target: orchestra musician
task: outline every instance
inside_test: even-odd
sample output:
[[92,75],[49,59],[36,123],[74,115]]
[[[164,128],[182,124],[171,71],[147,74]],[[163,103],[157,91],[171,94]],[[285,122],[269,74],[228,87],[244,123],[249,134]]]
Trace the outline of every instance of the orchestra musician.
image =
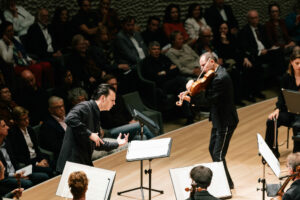
[[[296,127],[295,124],[300,123],[300,116],[289,112],[288,111],[282,92],[279,93],[278,99],[276,103],[276,108],[268,117],[266,125],[266,133],[265,140],[266,142],[277,158],[281,156],[278,150],[278,146],[277,143],[274,149],[273,147],[274,143],[275,127],[276,123],[276,131],[281,125],[289,127],[293,126],[293,133],[295,136],[300,127]],[[282,78],[281,88],[289,89],[291,90],[300,91],[300,52],[299,48],[295,48],[293,52],[290,57],[290,61],[287,73]],[[294,140],[294,145],[293,152],[300,152],[300,142]],[[274,124],[275,120],[277,122]]]
[[[229,146],[230,140],[237,125],[239,120],[236,109],[234,103],[233,86],[232,81],[225,68],[224,68],[217,63],[217,56],[210,52],[206,52],[200,56],[200,64],[201,68],[205,73],[211,70],[215,70],[215,76],[207,86],[205,92],[205,96],[207,100],[211,103],[210,114],[209,120],[212,121],[212,126],[210,142],[209,147],[210,154],[214,162],[218,162],[223,161],[224,166],[228,182],[231,189],[235,187],[228,170],[225,158]],[[190,102],[194,100],[190,96],[186,95],[186,91],[179,94],[179,98]],[[187,89],[189,90],[193,82],[192,80],[187,83]]]

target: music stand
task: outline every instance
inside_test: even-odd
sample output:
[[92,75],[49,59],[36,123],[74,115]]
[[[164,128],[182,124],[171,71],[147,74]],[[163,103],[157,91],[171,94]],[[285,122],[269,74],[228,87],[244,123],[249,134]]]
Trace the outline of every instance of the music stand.
[[[149,188],[143,186],[143,160],[140,160],[140,186],[135,188],[130,189],[116,193],[119,195],[136,190],[141,190],[142,198],[144,200],[144,194],[143,189],[147,189],[149,192],[149,200],[151,200],[151,191],[159,192],[159,193],[163,194],[163,191],[161,190],[152,189],[151,186],[151,180],[152,174],[151,163],[152,159],[148,159],[149,161],[149,169],[147,170],[145,170],[145,174],[149,174]],[[141,140],[143,140],[143,129],[144,125],[148,125],[146,126],[151,127],[156,131],[159,131],[159,127],[149,118],[137,110],[135,109],[133,109],[131,113],[134,119],[138,120],[141,128],[140,136],[141,134]]]

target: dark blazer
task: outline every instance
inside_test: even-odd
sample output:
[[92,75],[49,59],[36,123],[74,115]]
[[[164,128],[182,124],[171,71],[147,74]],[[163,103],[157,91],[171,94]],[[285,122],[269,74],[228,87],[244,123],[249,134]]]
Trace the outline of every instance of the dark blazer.
[[[256,58],[258,55],[258,47],[256,42],[255,37],[253,33],[249,24],[246,24],[240,32],[239,36],[240,46],[241,49],[244,57],[246,57],[251,60]],[[258,27],[258,29],[262,37],[262,42],[266,49],[269,48],[268,40],[266,35],[264,26],[259,24]]]
[[[28,30],[26,38],[25,46],[29,53],[30,53],[36,56],[40,59],[45,59],[51,57],[52,57],[52,53],[48,53],[47,50],[48,45],[41,29],[38,23],[33,23]],[[53,40],[53,36],[52,38],[52,46],[55,53],[55,46]],[[50,30],[48,27],[48,32],[50,35],[51,36],[52,35]]]
[[[27,144],[23,135],[19,127],[15,126],[13,126],[13,127],[9,129],[8,138],[8,139],[10,142],[11,143],[13,152],[17,161],[17,162],[27,164],[25,165],[32,164],[30,157],[30,155]],[[42,155],[38,147],[38,142],[35,133],[31,127],[27,127],[28,132],[31,140],[33,144],[33,149],[35,150],[36,154],[36,159],[39,161],[43,159],[42,156]]]
[[69,161],[82,164],[93,166],[91,158],[92,156],[93,150],[110,150],[114,149],[118,147],[118,142],[105,142],[98,147],[96,147],[94,142],[89,139],[90,133],[99,133],[100,127],[100,111],[94,99],[89,101],[81,102],[71,109],[66,118],[65,121],[68,126],[65,134],[62,147],[59,156],[57,163],[57,171],[62,172],[64,168],[66,161]]
[[[207,191],[200,191],[202,192],[197,192],[194,194],[194,198],[193,200],[218,200],[220,199],[216,198],[213,196]],[[188,200],[192,200],[193,199],[191,198],[186,199]]]
[[43,148],[54,153],[54,154],[57,159],[63,142],[64,134],[65,136],[65,131],[61,125],[51,116],[49,116],[49,117],[42,125],[40,131],[39,139],[40,145]]
[[[140,60],[138,53],[134,45],[127,34],[122,30],[117,35],[114,44],[114,54],[118,63],[121,64],[126,64],[133,65],[137,64]],[[133,36],[136,40],[141,48],[142,48],[145,55],[146,57],[148,52],[145,44],[140,33],[136,32]]]
[[[274,45],[278,46],[279,44],[281,47],[285,47],[284,46],[282,43],[281,46],[278,42],[278,37],[276,29],[276,27],[273,22],[274,21],[269,20],[265,25],[266,29],[266,33],[268,37],[268,43],[269,41],[270,45]],[[277,22],[279,23],[279,27],[281,30],[283,35],[284,41],[285,39],[285,44],[289,44],[287,43],[291,42],[291,39],[288,33],[288,31],[284,20],[281,19]]]
[[[9,140],[6,139],[4,140],[5,144],[5,148],[9,156],[13,166],[15,169],[16,170],[20,169],[19,168],[18,163],[14,154],[13,151],[11,143]],[[7,165],[6,161],[3,154],[2,155],[2,151],[0,151],[0,159],[3,164],[5,168],[6,169],[7,169]],[[9,177],[8,176],[7,170],[5,170],[5,177]]]
[[282,200],[300,200],[300,180],[297,180],[293,182],[291,186],[285,193],[282,198]]
[[206,90],[206,97],[211,104],[210,115],[209,119],[212,123],[214,128],[224,128],[228,126],[233,126],[237,125],[238,121],[239,121],[235,105],[234,104],[233,85],[230,77],[225,68],[220,65],[217,69],[215,76],[209,85]]
[[[205,14],[204,16],[206,21],[209,26],[211,26],[214,33],[214,34],[218,33],[219,27],[224,21],[218,9],[214,4],[207,9],[205,10]],[[223,5],[225,6],[223,7],[227,17],[227,22],[229,26],[229,29],[234,28],[238,28],[238,23],[233,13],[231,6],[227,5]]]

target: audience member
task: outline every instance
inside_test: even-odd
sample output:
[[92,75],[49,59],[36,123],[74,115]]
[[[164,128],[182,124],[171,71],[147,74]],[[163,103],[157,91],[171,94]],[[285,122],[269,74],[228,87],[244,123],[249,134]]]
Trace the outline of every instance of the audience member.
[[237,35],[238,31],[238,23],[233,13],[231,6],[229,5],[224,4],[224,0],[213,0],[213,4],[208,8],[205,11],[205,18],[207,22],[207,24],[211,27],[214,34],[216,35],[220,26],[223,22],[227,22],[228,25],[230,30],[230,33],[234,35]]
[[9,128],[4,121],[5,120],[0,119],[0,160],[3,164],[5,169],[4,174],[5,174],[5,178],[4,179],[0,181],[0,187],[2,188],[6,188],[7,190],[6,194],[14,189],[19,187],[18,182],[16,178],[17,176],[20,177],[20,182],[23,188],[26,189],[32,186],[42,182],[48,179],[48,175],[44,173],[37,172],[33,172],[32,174],[28,176],[24,176],[24,173],[16,173],[16,171],[20,168],[16,160],[16,158],[13,152],[12,147],[11,141],[7,140],[6,138],[8,134],[8,130]]
[[286,24],[289,34],[294,42],[298,45],[300,45],[300,1],[298,0],[296,0],[295,6],[294,7],[294,11],[287,15],[287,16],[285,19]]
[[77,0],[80,9],[79,9],[78,13],[74,16],[73,17],[71,22],[74,29],[73,31],[73,35],[80,34],[90,41],[93,35],[95,35],[98,29],[99,24],[100,20],[99,20],[96,12],[92,11],[91,7],[90,3],[91,4],[90,0]]
[[[277,158],[281,155],[278,150],[278,144],[275,144],[275,148],[273,148],[274,143],[275,127],[275,120],[277,125],[276,129],[281,126],[293,127],[293,134],[296,135],[299,128],[293,124],[299,124],[300,120],[299,115],[294,114],[289,112],[288,111],[285,100],[281,90],[279,96],[278,94],[278,99],[276,103],[276,108],[268,117],[266,125],[266,133],[265,138],[266,142]],[[299,65],[300,61],[300,51],[295,51],[291,54],[288,72],[284,75],[282,79],[280,88],[291,89],[289,90],[299,91],[299,84],[297,81],[300,77],[300,69]],[[300,152],[300,142],[295,140],[294,141],[294,145],[293,152]]]
[[0,54],[4,61],[8,64],[13,65],[15,73],[19,75],[23,70],[28,69],[32,71],[35,74],[38,86],[40,87],[44,86],[45,87],[54,85],[54,81],[53,74],[51,66],[49,62],[38,62],[30,58],[27,53],[24,47],[19,38],[14,36],[14,28],[12,23],[8,22],[3,22],[0,26],[0,33],[2,34],[2,38],[0,41]]
[[207,25],[206,21],[203,16],[203,12],[200,4],[198,3],[194,3],[189,6],[188,11],[187,18],[184,25],[187,32],[189,36],[195,43],[199,36],[199,31],[201,27]]
[[163,29],[166,36],[170,41],[172,32],[177,31],[178,31],[182,34],[184,42],[187,42],[189,38],[189,36],[186,31],[182,22],[181,21],[180,7],[176,4],[171,4],[166,7],[165,12],[164,20],[163,25]]
[[266,33],[268,37],[270,46],[279,47],[283,50],[284,54],[288,55],[289,56],[295,44],[291,39],[288,33],[288,31],[284,20],[280,19],[280,9],[279,4],[275,3],[271,3],[268,7],[268,11],[270,16],[270,20],[265,24],[266,28]]
[[24,70],[21,74],[21,87],[17,98],[16,98],[18,105],[22,106],[29,110],[30,123],[31,127],[42,123],[47,113],[47,99],[48,99],[46,91],[38,86],[36,83],[36,81],[35,77],[32,73],[32,72],[28,70]]
[[12,116],[12,112],[15,106],[16,108],[17,104],[12,100],[12,96],[9,88],[5,85],[0,85],[0,118],[4,120],[6,124],[10,126],[14,124],[14,121]]
[[18,163],[22,163],[26,165],[32,164],[33,168],[33,172],[37,172],[46,173],[50,178],[53,174],[52,170],[49,166],[49,163],[45,156],[40,152],[37,138],[36,134],[33,129],[29,125],[29,121],[30,121],[28,116],[29,112],[24,107],[16,106],[13,111],[12,115],[15,123],[16,124],[9,129],[8,140],[10,141],[15,158]]
[[156,41],[160,43],[163,48],[168,42],[168,40],[165,35],[160,24],[160,18],[155,16],[150,16],[152,17],[149,17],[147,22],[147,26],[146,30],[141,33],[144,41],[147,46],[148,46],[150,42]]
[[71,45],[72,32],[71,31],[71,23],[69,19],[69,12],[67,8],[65,7],[57,7],[54,14],[51,24],[49,25],[49,29],[52,34],[53,43],[56,48],[61,50],[63,53],[68,52],[69,49]]
[[[208,52],[212,52],[216,54],[218,54],[218,53],[213,45],[213,33],[211,29],[208,25],[204,25],[206,26],[202,26],[199,31],[199,37],[194,46],[195,51],[198,55],[202,55],[204,53]],[[220,62],[220,60],[217,61]],[[220,64],[222,64],[221,62]]]
[[111,0],[100,0],[98,12],[98,19],[100,20],[100,24],[103,26],[106,26],[108,30],[109,39],[113,40],[119,31],[121,27],[121,23],[118,15],[116,11],[110,7]]
[[[133,140],[134,139],[138,139],[140,134],[140,128],[141,130],[139,123],[135,120],[134,120],[127,109],[124,101],[123,100],[122,96],[118,94],[118,83],[116,77],[115,78],[114,76],[109,74],[104,77],[104,82],[110,85],[115,88],[116,94],[115,106],[113,108],[108,111],[102,111],[100,117],[101,115],[101,127],[105,129],[107,129],[108,134],[104,136],[107,137],[117,138],[120,132],[123,133],[129,133],[129,141]],[[146,139],[150,139],[154,137],[154,136],[151,132],[147,126],[144,126],[143,133],[145,137],[146,135]]]
[[86,195],[85,195],[88,188],[88,180],[86,174],[82,171],[75,171],[70,174],[68,180],[68,184],[71,192],[73,196],[73,200],[84,200],[86,199]]
[[183,36],[180,31],[174,31],[171,35],[170,37],[172,46],[166,54],[166,55],[179,69],[181,73],[187,76],[192,76],[196,77],[200,74],[199,57],[195,51],[188,45],[184,43]]
[[68,91],[68,104],[70,105],[69,109],[73,108],[76,105],[81,102],[89,100],[87,92],[82,88],[81,87],[77,87],[75,88],[74,88]]
[[192,180],[190,196],[187,200],[199,200],[203,199],[212,200],[218,200],[220,199],[216,198],[210,194],[207,190],[208,187],[210,186],[213,174],[213,172],[207,167],[203,166],[199,165],[201,166],[194,167],[190,172],[190,177]]
[[4,10],[4,15],[5,19],[13,24],[14,28],[15,35],[19,36],[20,37],[26,35],[28,30],[30,26],[34,23],[35,17],[33,16],[26,10],[21,6],[17,5],[15,0],[7,0],[7,6],[5,12]]
[[67,126],[65,122],[64,122],[66,111],[65,113],[64,101],[61,97],[51,96],[48,101],[49,106],[48,110],[50,114],[48,117],[42,125],[40,131],[39,139],[40,145],[42,148],[54,153],[55,160],[57,160],[60,151]]

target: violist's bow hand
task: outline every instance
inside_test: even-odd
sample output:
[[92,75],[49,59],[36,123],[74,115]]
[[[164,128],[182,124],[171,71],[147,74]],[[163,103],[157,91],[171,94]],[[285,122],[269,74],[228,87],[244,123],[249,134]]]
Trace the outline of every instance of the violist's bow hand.
[[279,109],[277,109],[271,113],[268,117],[268,119],[273,120],[277,120],[279,115]]

